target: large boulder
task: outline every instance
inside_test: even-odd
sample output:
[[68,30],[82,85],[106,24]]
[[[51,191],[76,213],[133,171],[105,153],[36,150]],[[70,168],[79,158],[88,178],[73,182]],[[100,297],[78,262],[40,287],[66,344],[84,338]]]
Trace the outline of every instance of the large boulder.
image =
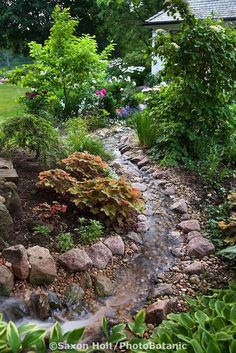
[[213,244],[206,239],[202,237],[195,237],[188,243],[187,248],[187,254],[190,256],[194,257],[201,258],[214,252],[215,248]]
[[14,287],[14,276],[13,274],[6,266],[2,265],[0,267],[0,296],[9,296]]
[[125,246],[123,241],[121,237],[118,235],[116,236],[112,236],[108,238],[104,241],[104,243],[111,251],[113,255],[124,255],[125,250]]
[[101,242],[98,242],[96,243],[90,247],[89,252],[89,256],[91,259],[93,263],[93,265],[99,269],[104,269],[107,265],[109,261],[110,261],[112,257],[112,253],[110,249],[105,245]]
[[85,271],[92,267],[92,262],[90,258],[87,253],[83,250],[78,248],[74,248],[66,252],[60,256],[58,260],[61,266],[62,265],[68,272],[72,272]]
[[22,245],[16,245],[7,248],[3,250],[2,255],[6,260],[12,264],[12,270],[16,277],[17,277],[22,280],[26,280],[28,278],[29,274],[30,267],[29,264],[27,252],[24,246]]
[[9,212],[4,204],[0,203],[0,250],[2,250],[5,246],[6,248],[6,242],[10,237],[13,231],[13,220]]
[[30,263],[31,270],[30,268],[29,282],[32,284],[36,285],[49,284],[53,282],[57,275],[57,271],[55,262],[48,249],[39,246],[35,246],[33,247],[32,247],[27,250],[29,263]]
[[6,182],[2,180],[0,180],[0,195],[4,197],[5,201],[5,203],[4,203],[7,208],[12,216],[21,214],[22,210],[21,200],[17,192],[17,188],[15,184],[12,182]]
[[108,277],[101,275],[100,275],[96,277],[94,281],[94,287],[96,295],[97,295],[100,297],[105,297],[109,296],[113,294],[114,289],[113,285],[111,281]]

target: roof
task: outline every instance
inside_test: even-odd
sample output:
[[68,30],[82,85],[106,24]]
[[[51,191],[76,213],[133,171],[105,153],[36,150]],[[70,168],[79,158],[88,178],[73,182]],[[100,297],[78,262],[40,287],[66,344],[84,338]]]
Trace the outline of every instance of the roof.
[[[189,6],[193,13],[197,18],[204,18],[212,15],[216,18],[221,18],[226,21],[236,20],[236,0],[186,0],[189,4]],[[144,22],[146,25],[165,24],[175,23],[181,20],[180,16],[177,16],[177,20],[170,16],[169,17],[165,11],[161,11]]]

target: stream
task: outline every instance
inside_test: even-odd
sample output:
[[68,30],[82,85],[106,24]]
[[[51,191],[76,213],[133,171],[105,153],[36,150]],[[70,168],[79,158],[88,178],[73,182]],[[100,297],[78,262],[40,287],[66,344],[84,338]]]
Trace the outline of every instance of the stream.
[[[113,166],[119,166],[122,170],[122,175],[125,175],[130,182],[141,185],[144,202],[144,208],[143,212],[139,217],[138,231],[135,234],[140,246],[140,252],[130,257],[126,267],[122,268],[116,273],[114,281],[115,287],[114,295],[102,301],[98,302],[90,313],[83,316],[75,321],[66,321],[62,323],[62,327],[65,332],[77,327],[87,327],[87,340],[91,340],[91,338],[98,330],[101,324],[102,317],[105,316],[114,321],[126,321],[144,305],[153,286],[152,278],[174,266],[175,258],[171,252],[171,248],[179,245],[179,240],[172,231],[176,226],[175,215],[170,210],[170,196],[166,196],[160,186],[155,179],[150,177],[147,168],[140,169],[127,158],[126,154],[121,154],[119,150],[120,141],[125,135],[130,136],[131,132],[129,128],[120,127],[107,131],[102,137],[104,143],[107,149],[113,153],[115,159],[111,162]],[[35,322],[45,327],[50,327],[53,322]],[[17,323],[32,322],[32,318],[25,318]],[[5,301],[0,307],[0,311],[2,306],[8,304]],[[8,299],[9,302],[14,299]]]

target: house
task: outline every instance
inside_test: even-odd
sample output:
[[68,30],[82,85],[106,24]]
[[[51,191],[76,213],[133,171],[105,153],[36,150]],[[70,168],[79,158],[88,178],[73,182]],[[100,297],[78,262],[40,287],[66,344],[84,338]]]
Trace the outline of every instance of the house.
[[[233,23],[233,25],[236,25],[236,0],[185,0],[187,1],[192,12],[197,18],[204,18],[212,15],[212,16],[216,18],[220,18],[227,22]],[[182,20],[178,14],[176,19],[168,15],[165,11],[161,11],[147,20],[145,21],[144,25],[152,30],[152,39],[157,35],[156,29],[162,29],[168,31],[178,30],[179,24]],[[152,74],[155,74],[162,69],[162,61],[158,58],[153,58],[152,67]]]

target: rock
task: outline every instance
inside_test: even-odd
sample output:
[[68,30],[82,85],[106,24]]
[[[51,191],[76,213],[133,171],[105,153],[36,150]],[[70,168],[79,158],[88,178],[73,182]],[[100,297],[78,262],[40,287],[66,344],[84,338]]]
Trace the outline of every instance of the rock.
[[187,213],[188,207],[185,200],[184,199],[180,199],[180,200],[174,203],[171,207],[171,209],[180,213],[183,213],[181,214]]
[[48,249],[39,246],[36,246],[32,247],[27,250],[28,258],[30,265],[30,269],[29,282],[34,285],[38,285],[49,284],[53,282],[57,275],[57,271],[55,262]]
[[129,239],[139,244],[142,244],[143,242],[143,241],[140,235],[137,233],[133,231],[130,232],[125,235],[128,239]]
[[22,245],[16,245],[7,248],[3,250],[2,255],[6,260],[12,264],[12,270],[16,277],[17,277],[22,280],[24,280],[28,278],[30,269],[29,265],[27,252],[24,246]]
[[142,214],[139,214],[141,215],[137,215],[139,216],[137,217],[139,221],[144,222],[146,222],[148,220],[146,216]]
[[184,272],[188,274],[200,274],[205,270],[205,266],[200,262],[195,262],[191,264],[186,267]]
[[186,220],[188,221],[183,221],[178,225],[181,230],[187,233],[194,231],[198,231],[198,233],[201,229],[199,221],[195,220]]
[[154,171],[152,174],[153,177],[157,179],[162,179],[169,176],[169,172],[167,171]]
[[7,240],[9,239],[11,234],[12,234],[13,228],[13,220],[8,210],[5,205],[6,204],[0,204],[0,238],[4,239],[2,240]]
[[0,195],[4,197],[5,199],[5,203],[4,203],[9,212],[10,212],[11,216],[13,216],[17,214],[21,215],[22,209],[21,200],[17,192],[15,183],[10,182],[6,182],[2,180],[0,180]]
[[0,204],[4,204],[6,200],[3,196],[0,195]]
[[173,289],[171,284],[160,284],[157,288],[153,288],[150,294],[150,298],[155,298],[161,296],[168,295],[172,295],[173,293]]
[[122,145],[119,149],[122,154],[125,154],[123,153],[127,152],[131,150],[131,146],[129,145]]
[[140,162],[142,159],[143,161],[144,156],[140,155],[136,155],[138,156],[134,156],[130,159],[132,163],[136,164]]
[[13,164],[11,160],[5,159],[0,157],[0,169],[13,169]]
[[173,309],[177,302],[170,299],[162,299],[164,300],[159,300],[156,302],[152,304],[147,306],[146,311],[146,322],[149,323],[153,324],[158,325],[164,320],[166,319],[168,313]]
[[80,305],[82,300],[84,297],[84,291],[78,284],[72,283],[74,284],[70,284],[66,289],[64,295],[64,304],[68,307],[78,306]]
[[108,238],[104,241],[104,244],[109,248],[113,255],[124,255],[125,249],[125,245],[122,239],[119,235],[115,236],[112,236]]
[[202,237],[195,237],[188,243],[187,248],[187,253],[188,255],[193,257],[202,258],[207,255],[211,254],[215,249],[214,245],[206,239]]
[[112,257],[112,253],[110,249],[101,242],[98,242],[96,243],[90,247],[89,251],[89,255],[93,263],[93,265],[99,269],[104,269],[107,265],[109,261],[110,261]]
[[189,278],[190,283],[193,284],[198,285],[200,282],[200,278],[195,274],[193,275]]
[[184,248],[180,247],[172,249],[171,248],[171,252],[175,257],[180,258],[183,256],[184,256],[185,252]]
[[94,281],[94,286],[96,295],[100,297],[106,297],[112,295],[114,290],[113,285],[111,281],[108,277],[101,275],[100,275],[96,277]]
[[138,167],[141,168],[148,165],[149,163],[149,161],[147,157],[145,157],[137,163]]
[[41,293],[37,293],[33,292],[30,297],[31,304],[31,308],[33,316],[40,320],[43,320],[49,317],[50,313],[50,308],[47,294],[43,292]]
[[59,309],[61,306],[61,301],[57,294],[51,291],[49,291],[48,294],[48,301],[50,308],[51,309],[56,310],[54,309]]
[[183,274],[181,273],[175,273],[169,280],[170,283],[175,284],[179,282],[180,282],[181,279],[183,279]]
[[70,272],[85,271],[92,267],[92,261],[88,255],[85,251],[77,248],[75,248],[66,252],[60,256],[58,260],[61,265],[68,271]]
[[196,231],[192,231],[190,232],[189,232],[187,236],[187,240],[188,242],[194,238],[198,237],[202,237],[202,234],[200,232]]
[[139,183],[133,183],[133,185],[132,183],[133,187],[138,189],[142,192],[146,191],[147,187],[145,184]]
[[170,186],[168,187],[164,190],[164,194],[168,196],[174,195],[176,191],[175,187],[174,186]]
[[80,284],[84,290],[85,289],[92,288],[93,285],[91,276],[90,275],[88,272],[82,272],[80,276]]
[[9,296],[14,287],[14,276],[12,272],[5,266],[4,265],[0,265],[0,296]]
[[15,169],[0,169],[0,179],[5,179],[5,180],[14,182],[18,182],[18,178],[19,178],[17,173]]
[[29,308],[26,303],[22,300],[17,298],[11,298],[7,299],[4,299],[3,303],[1,304],[0,305],[0,311],[3,315],[4,320],[8,321],[7,322],[11,321],[15,322],[20,320],[30,315]]
[[191,215],[189,213],[185,213],[181,216],[180,220],[181,218],[181,222],[182,221],[190,220],[191,219]]

